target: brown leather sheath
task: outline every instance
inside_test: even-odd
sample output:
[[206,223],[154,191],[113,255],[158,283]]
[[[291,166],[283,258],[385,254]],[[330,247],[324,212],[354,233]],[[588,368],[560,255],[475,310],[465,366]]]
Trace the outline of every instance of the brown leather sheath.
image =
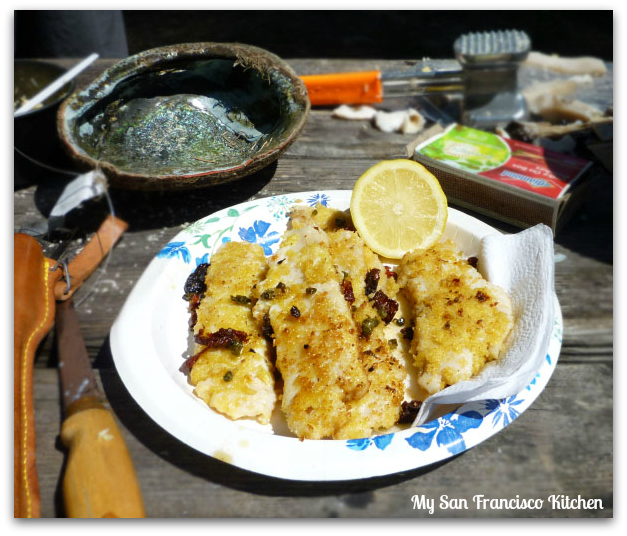
[[19,233],[14,235],[14,517],[40,517],[40,500],[36,464],[36,453],[33,400],[33,368],[36,349],[53,325],[55,316],[55,300],[64,300],[70,297],[80,285],[95,269],[104,258],[127,227],[125,222],[113,216],[109,216],[85,247],[67,266],[71,283],[70,291],[66,293],[67,283],[62,280],[63,272],[60,268],[52,270],[56,263],[45,257],[39,244],[33,237]]
[[103,222],[97,231],[81,251],[68,265],[68,269],[70,280],[70,290],[66,292],[67,286],[66,281],[57,280],[55,284],[55,296],[57,301],[64,301],[71,297],[74,293],[101,262],[112,248],[119,238],[127,228],[128,224],[122,220],[114,216],[108,216]]

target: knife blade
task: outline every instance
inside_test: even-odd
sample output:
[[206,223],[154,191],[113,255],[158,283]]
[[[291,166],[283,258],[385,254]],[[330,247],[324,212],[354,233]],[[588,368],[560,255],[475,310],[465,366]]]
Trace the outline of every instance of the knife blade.
[[59,360],[59,371],[65,417],[61,429],[61,440],[68,450],[68,456],[62,488],[67,516],[75,518],[99,518],[103,517],[136,518],[145,516],[140,487],[127,446],[111,412],[107,409],[104,398],[96,382],[81,332],[76,311],[71,298],[57,304],[55,319]]
[[61,380],[63,407],[65,413],[68,417],[75,413],[80,404],[75,404],[82,399],[100,399],[100,395],[81,334],[77,316],[72,299],[57,304],[56,317],[56,330],[59,359],[58,366]]

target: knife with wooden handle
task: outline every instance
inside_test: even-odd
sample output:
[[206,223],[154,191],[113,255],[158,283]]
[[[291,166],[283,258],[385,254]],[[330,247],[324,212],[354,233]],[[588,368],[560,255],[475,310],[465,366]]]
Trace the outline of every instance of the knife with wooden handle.
[[72,300],[56,304],[56,326],[60,376],[65,417],[61,431],[61,440],[69,450],[63,483],[63,493],[67,517],[76,518],[102,518],[107,517],[136,518],[145,516],[141,493],[131,458],[121,433],[111,413],[105,406],[93,374]]
[[[54,323],[56,304],[68,300],[107,255],[127,227],[127,223],[110,214],[80,253],[61,270],[55,261],[45,256],[38,241],[31,236],[19,233],[14,235],[14,518],[38,518],[41,512],[39,487],[37,474],[33,394],[33,383],[34,361],[37,348]],[[75,452],[78,448],[83,418],[73,419],[66,435],[68,443]],[[120,515],[143,514],[143,506],[130,512],[110,508],[103,510],[103,515]],[[94,478],[99,474],[90,469],[87,477],[88,487],[93,485]],[[68,514],[84,514],[81,510],[70,504]],[[97,466],[95,454],[88,465]],[[102,410],[90,415],[102,416]],[[94,508],[89,505],[88,512],[95,512]],[[80,462],[72,465],[80,468]],[[77,405],[74,412],[79,414]],[[106,489],[101,486],[95,486],[99,489]],[[100,430],[108,427],[103,425]],[[134,470],[128,473],[134,475]]]

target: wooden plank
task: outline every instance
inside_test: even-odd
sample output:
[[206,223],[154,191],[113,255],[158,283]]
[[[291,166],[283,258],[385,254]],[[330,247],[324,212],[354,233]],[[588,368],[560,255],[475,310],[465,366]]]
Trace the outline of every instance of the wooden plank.
[[[433,517],[612,517],[613,446],[612,419],[612,366],[605,364],[576,364],[560,363],[547,387],[530,409],[503,431],[474,448],[440,466],[365,481],[326,483],[294,482],[265,477],[241,470],[201,454],[181,443],[156,425],[131,398],[114,370],[101,370],[98,377],[120,424],[138,472],[148,517],[430,517],[429,512],[412,509],[411,497],[416,493],[437,500],[443,495],[468,501],[469,510],[444,510],[436,507]],[[57,438],[60,421],[56,370],[37,369],[35,406],[38,462],[44,518],[60,515],[60,504],[55,501],[63,460]],[[478,493],[490,498],[544,498],[544,507],[538,511],[504,510],[478,510],[471,500]],[[603,499],[604,510],[562,511],[551,509],[547,499],[552,493]],[[578,393],[586,393],[585,399],[578,398]]]
[[[140,193],[110,190],[117,214],[131,224],[104,271],[98,271],[75,296],[82,330],[97,376],[122,427],[137,468],[145,498],[147,514],[152,517],[432,517],[428,512],[412,509],[411,496],[421,494],[436,501],[433,517],[609,517],[613,515],[613,251],[612,178],[604,174],[591,185],[585,204],[555,240],[556,264],[555,287],[564,318],[563,346],[555,374],[535,404],[504,431],[467,452],[439,466],[365,481],[330,483],[293,482],[259,476],[195,452],[158,427],[130,397],[115,370],[108,345],[108,335],[116,315],[145,268],[163,246],[190,223],[223,208],[251,199],[302,191],[350,188],[365,169],[383,159],[401,157],[412,135],[384,134],[367,122],[352,122],[331,118],[331,108],[314,109],[301,136],[275,164],[241,181],[196,191]],[[49,517],[63,514],[59,489],[63,458],[58,438],[61,420],[54,337],[51,333],[38,349],[35,376],[35,405],[38,465],[42,495],[42,514]],[[47,214],[59,194],[62,184],[44,182],[24,188],[20,186],[14,193],[14,228],[43,228]],[[289,59],[298,74],[377,68],[408,68],[413,61]],[[492,497],[545,499],[540,511],[478,510],[471,498],[478,493]],[[551,509],[546,500],[552,493],[603,499],[604,510],[563,511]],[[104,200],[90,203],[77,218],[86,237],[108,210]],[[592,88],[603,102],[612,103],[612,73],[603,80],[596,80]],[[442,495],[468,500],[469,510],[444,510],[437,506]],[[79,76],[79,85],[87,83],[116,60],[100,60]],[[515,228],[481,215],[481,219],[505,232],[517,232]],[[539,74],[524,72],[526,84],[540,79]],[[68,67],[77,60],[53,60]],[[56,245],[48,244],[45,251],[50,254]],[[71,245],[76,252],[84,241]]]

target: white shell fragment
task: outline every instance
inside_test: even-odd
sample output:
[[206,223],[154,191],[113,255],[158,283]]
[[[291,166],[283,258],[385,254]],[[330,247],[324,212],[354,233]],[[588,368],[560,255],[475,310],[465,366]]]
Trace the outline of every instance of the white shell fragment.
[[411,107],[410,109],[390,112],[378,111],[374,118],[374,123],[377,128],[385,132],[401,132],[404,134],[410,134],[420,132],[424,127],[426,122],[424,117],[420,113]]
[[401,132],[404,134],[410,134],[419,132],[424,128],[426,121],[424,117],[416,110],[412,108],[388,112],[368,106],[351,106],[344,104],[333,110],[332,116],[337,118],[349,120],[374,120],[375,127],[384,132]]
[[407,110],[408,115],[401,126],[401,132],[405,134],[408,133],[416,133],[424,129],[426,123],[426,119],[417,111],[413,109]]
[[338,118],[350,120],[371,120],[376,115],[377,111],[375,108],[368,106],[351,106],[344,104],[333,110],[332,115]]

